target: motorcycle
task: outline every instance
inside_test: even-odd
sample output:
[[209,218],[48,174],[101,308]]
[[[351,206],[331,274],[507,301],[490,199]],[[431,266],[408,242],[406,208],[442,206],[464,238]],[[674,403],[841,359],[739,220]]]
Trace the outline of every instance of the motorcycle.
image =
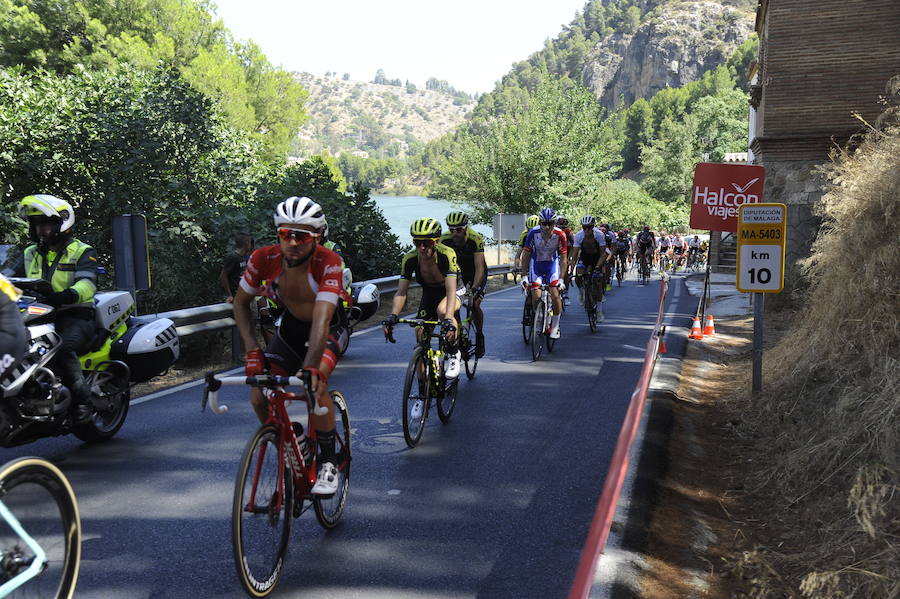
[[123,425],[128,412],[131,387],[134,383],[143,382],[167,370],[179,358],[180,346],[174,323],[170,319],[151,316],[134,316],[134,301],[130,293],[124,291],[102,292],[95,295],[95,331],[91,340],[78,350],[86,385],[91,393],[92,417],[85,423],[77,423],[71,394],[49,366],[62,344],[54,324],[57,310],[40,301],[53,291],[46,280],[9,278],[25,294],[17,301],[29,335],[27,354],[0,379],[0,447],[10,447],[28,443],[40,438],[71,433],[83,441],[94,443],[111,439]]
[[[345,354],[349,346],[351,336],[355,327],[361,322],[369,318],[376,313],[380,305],[380,293],[376,285],[369,283],[368,284],[352,288],[351,301],[342,300],[339,304],[339,309],[343,311],[341,317],[344,325],[341,329],[341,333],[338,339],[339,356]],[[351,288],[352,278],[350,270],[345,268],[343,273],[344,289]]]

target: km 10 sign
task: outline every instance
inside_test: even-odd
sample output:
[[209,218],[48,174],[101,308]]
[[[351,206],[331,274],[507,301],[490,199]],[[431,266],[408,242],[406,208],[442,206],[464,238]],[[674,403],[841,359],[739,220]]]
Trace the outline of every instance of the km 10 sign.
[[765,167],[754,165],[708,163],[697,163],[695,170],[691,201],[690,226],[695,229],[715,231],[733,232],[737,230],[738,208],[744,204],[759,203],[763,196]]
[[785,204],[765,203],[740,205],[738,218],[737,289],[743,292],[777,293],[783,290],[786,219],[786,208]]

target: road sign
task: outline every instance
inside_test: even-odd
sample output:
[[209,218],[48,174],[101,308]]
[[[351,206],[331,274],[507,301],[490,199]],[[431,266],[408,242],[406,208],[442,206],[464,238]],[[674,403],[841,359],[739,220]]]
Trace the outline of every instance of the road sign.
[[523,214],[501,214],[493,215],[493,238],[499,242],[504,241],[518,241],[519,237],[524,229],[525,218],[529,215]]
[[765,170],[763,166],[752,165],[708,163],[698,163],[695,167],[694,184],[692,189],[690,223],[690,228],[715,231],[735,232],[737,227],[738,208],[744,204],[759,203],[763,196]]
[[738,220],[737,289],[743,292],[777,293],[783,290],[786,220],[786,208],[785,204],[765,203],[740,205]]

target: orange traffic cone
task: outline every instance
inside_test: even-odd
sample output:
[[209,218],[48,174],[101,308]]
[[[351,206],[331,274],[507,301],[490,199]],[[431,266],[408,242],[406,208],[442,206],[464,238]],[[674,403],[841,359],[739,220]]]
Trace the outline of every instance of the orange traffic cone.
[[708,315],[705,327],[703,331],[703,335],[715,335],[713,315]]
[[667,353],[666,343],[665,342],[664,338],[660,338],[659,344],[658,351],[659,354],[663,354]]
[[692,325],[689,336],[689,339],[703,340],[703,334],[700,323],[699,316],[695,316]]

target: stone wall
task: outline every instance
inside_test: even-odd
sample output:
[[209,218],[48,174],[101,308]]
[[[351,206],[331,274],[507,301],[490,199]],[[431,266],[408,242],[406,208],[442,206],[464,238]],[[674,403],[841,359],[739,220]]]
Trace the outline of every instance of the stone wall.
[[822,219],[816,215],[816,206],[824,192],[825,181],[818,168],[822,163],[818,161],[804,161],[783,160],[779,161],[765,161],[766,173],[764,202],[782,203],[787,205],[786,255],[785,268],[785,288],[790,288],[797,274],[796,270],[797,262],[809,256],[812,244],[817,234]]

